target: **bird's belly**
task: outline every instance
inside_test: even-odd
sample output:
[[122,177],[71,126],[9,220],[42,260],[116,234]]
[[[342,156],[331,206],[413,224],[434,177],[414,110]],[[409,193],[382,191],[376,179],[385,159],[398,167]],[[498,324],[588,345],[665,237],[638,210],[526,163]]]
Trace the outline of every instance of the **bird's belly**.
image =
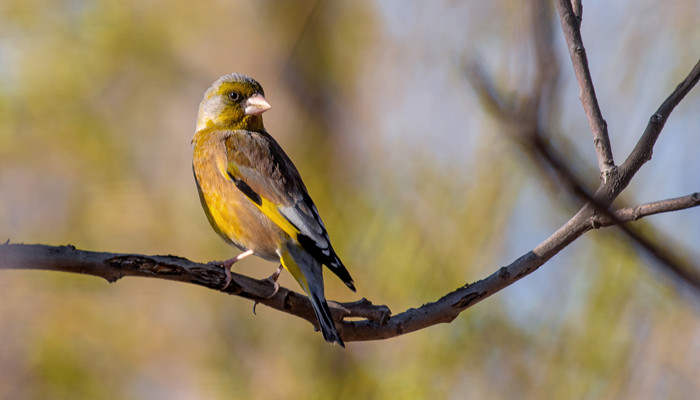
[[243,250],[253,250],[255,255],[271,261],[279,261],[277,250],[280,244],[285,240],[286,234],[259,210],[252,201],[251,201],[230,182],[223,180],[216,182],[204,182],[198,178],[198,187],[203,208],[212,227],[225,241]]

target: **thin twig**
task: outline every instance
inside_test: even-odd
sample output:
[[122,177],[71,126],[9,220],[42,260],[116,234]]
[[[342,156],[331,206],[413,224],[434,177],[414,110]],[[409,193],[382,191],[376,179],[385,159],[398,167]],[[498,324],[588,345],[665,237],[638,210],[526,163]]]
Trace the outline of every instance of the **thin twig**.
[[595,149],[598,160],[598,165],[604,181],[607,181],[608,176],[615,168],[612,151],[607,128],[607,124],[602,115],[597,99],[588,64],[587,58],[580,31],[580,20],[572,8],[571,0],[557,0],[561,23],[567,43],[577,81],[579,85],[581,101],[591,129],[593,133]]
[[700,193],[696,192],[685,196],[663,200],[647,203],[631,207],[627,207],[619,209],[613,212],[614,220],[603,215],[596,215],[591,218],[591,224],[601,227],[605,227],[625,222],[635,221],[648,216],[657,214],[682,210],[700,205]]
[[623,190],[642,165],[651,159],[654,146],[668,118],[673,110],[698,82],[700,79],[700,59],[698,61],[686,77],[666,99],[651,117],[643,133],[631,153],[619,168],[620,178],[620,182],[615,184],[616,188],[615,192],[619,193],[618,188],[621,184]]
[[[597,224],[599,218],[607,222],[606,226],[617,225],[620,230],[635,243],[645,250],[650,255],[667,271],[675,278],[679,279],[694,289],[695,293],[700,294],[700,276],[694,267],[669,250],[670,245],[663,247],[644,236],[637,230],[630,226],[624,224],[609,208],[609,203],[604,203],[598,198],[590,194],[582,184],[576,179],[574,174],[559,155],[546,141],[536,140],[532,146],[545,161],[560,174],[570,191],[586,203],[576,216],[582,217],[587,216],[589,229],[598,228],[602,226]],[[684,204],[676,204],[677,209],[681,209],[698,206],[697,199],[691,196]],[[662,205],[648,207],[647,212]],[[669,203],[660,202],[663,206],[670,207]]]
[[[600,221],[606,221],[606,226],[619,225],[622,232],[654,258],[672,275],[694,288],[700,294],[700,278],[691,265],[657,243],[652,241],[630,226],[623,226],[614,213],[607,208],[628,184],[643,162],[651,156],[651,150],[666,119],[675,106],[690,90],[697,81],[700,70],[697,65],[688,76],[664,102],[652,119],[637,147],[633,152],[636,156],[627,158],[635,160],[638,164],[635,170],[626,166],[609,171],[596,193],[592,195],[570,167],[566,160],[545,138],[550,136],[539,119],[546,114],[541,110],[532,110],[533,105],[537,107],[545,106],[540,99],[548,90],[534,89],[526,101],[515,102],[497,90],[492,79],[475,63],[466,70],[470,82],[477,92],[486,109],[508,127],[505,131],[532,155],[541,171],[556,178],[571,193],[586,203],[576,216],[588,218],[585,229],[600,228]],[[546,241],[535,249],[539,253],[546,254],[557,247],[551,243],[557,243],[564,233],[577,227],[572,224],[567,224],[554,234],[552,241]],[[575,222],[582,221],[574,217]],[[593,96],[593,103],[598,104]]]

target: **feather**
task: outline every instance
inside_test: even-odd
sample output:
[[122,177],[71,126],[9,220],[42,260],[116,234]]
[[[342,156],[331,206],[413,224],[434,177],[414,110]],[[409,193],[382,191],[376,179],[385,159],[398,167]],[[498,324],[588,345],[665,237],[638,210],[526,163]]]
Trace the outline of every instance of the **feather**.
[[290,243],[281,248],[279,253],[282,264],[293,276],[308,296],[319,323],[319,327],[325,340],[330,343],[338,343],[341,347],[345,347],[341,337],[338,333],[325,297],[322,273],[322,267],[318,261],[307,252],[296,244]]
[[331,246],[328,234],[315,205],[309,195],[295,166],[274,139],[266,131],[258,132],[238,130],[226,132],[225,145],[228,161],[227,174],[232,181],[259,209],[288,235],[294,239],[320,263],[325,265],[343,281],[351,290],[355,291],[353,279]]

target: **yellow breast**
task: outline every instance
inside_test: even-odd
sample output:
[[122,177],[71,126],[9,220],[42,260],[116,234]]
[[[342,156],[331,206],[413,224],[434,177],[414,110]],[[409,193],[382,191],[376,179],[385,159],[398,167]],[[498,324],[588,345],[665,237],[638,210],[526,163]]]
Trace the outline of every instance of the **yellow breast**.
[[233,183],[228,177],[226,172],[228,163],[225,146],[223,140],[225,136],[215,129],[205,129],[197,132],[194,138],[193,169],[202,205],[209,221],[216,232],[226,241],[243,250],[249,249],[254,251],[256,255],[269,260],[279,260],[277,250],[285,235],[281,230],[254,205]]

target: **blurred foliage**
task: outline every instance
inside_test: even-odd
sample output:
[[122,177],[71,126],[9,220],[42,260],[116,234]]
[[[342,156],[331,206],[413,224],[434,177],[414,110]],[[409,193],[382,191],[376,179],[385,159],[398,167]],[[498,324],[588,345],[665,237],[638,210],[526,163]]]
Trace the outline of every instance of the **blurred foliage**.
[[[217,239],[201,211],[191,175],[189,143],[201,94],[218,76],[235,71],[250,74],[262,83],[273,108],[266,116],[266,126],[296,162],[359,289],[357,297],[327,273],[327,297],[341,302],[366,297],[397,312],[431,301],[465,283],[477,280],[534,247],[565,220],[571,205],[561,203],[495,123],[485,117],[459,70],[464,57],[481,57],[505,87],[517,90],[526,31],[522,2],[503,0],[493,2],[309,1],[82,1],[2,0],[0,8],[0,233],[14,242],[72,244],[82,249],[155,254],[174,254],[201,261],[228,258],[236,252]],[[642,258],[610,230],[588,234],[534,274],[464,313],[456,321],[383,342],[349,343],[347,350],[329,346],[304,321],[261,307],[255,317],[250,302],[178,283],[129,278],[110,286],[94,278],[47,272],[7,271],[0,272],[0,399],[385,398],[693,398],[700,390],[700,319],[695,305],[677,295],[664,277],[651,272]],[[584,38],[619,162],[657,105],[693,63],[699,51],[698,5],[681,0],[663,8],[655,2],[585,3]],[[698,97],[694,92],[671,118],[649,166],[640,175],[631,197],[649,201],[696,191],[700,166],[696,156],[698,121]],[[558,37],[562,73],[560,130],[575,160],[595,160],[562,39]],[[696,253],[700,234],[700,212],[691,210],[651,219]],[[235,266],[239,272],[264,278],[277,266],[258,260],[247,260]],[[280,283],[297,288],[286,274]]]

